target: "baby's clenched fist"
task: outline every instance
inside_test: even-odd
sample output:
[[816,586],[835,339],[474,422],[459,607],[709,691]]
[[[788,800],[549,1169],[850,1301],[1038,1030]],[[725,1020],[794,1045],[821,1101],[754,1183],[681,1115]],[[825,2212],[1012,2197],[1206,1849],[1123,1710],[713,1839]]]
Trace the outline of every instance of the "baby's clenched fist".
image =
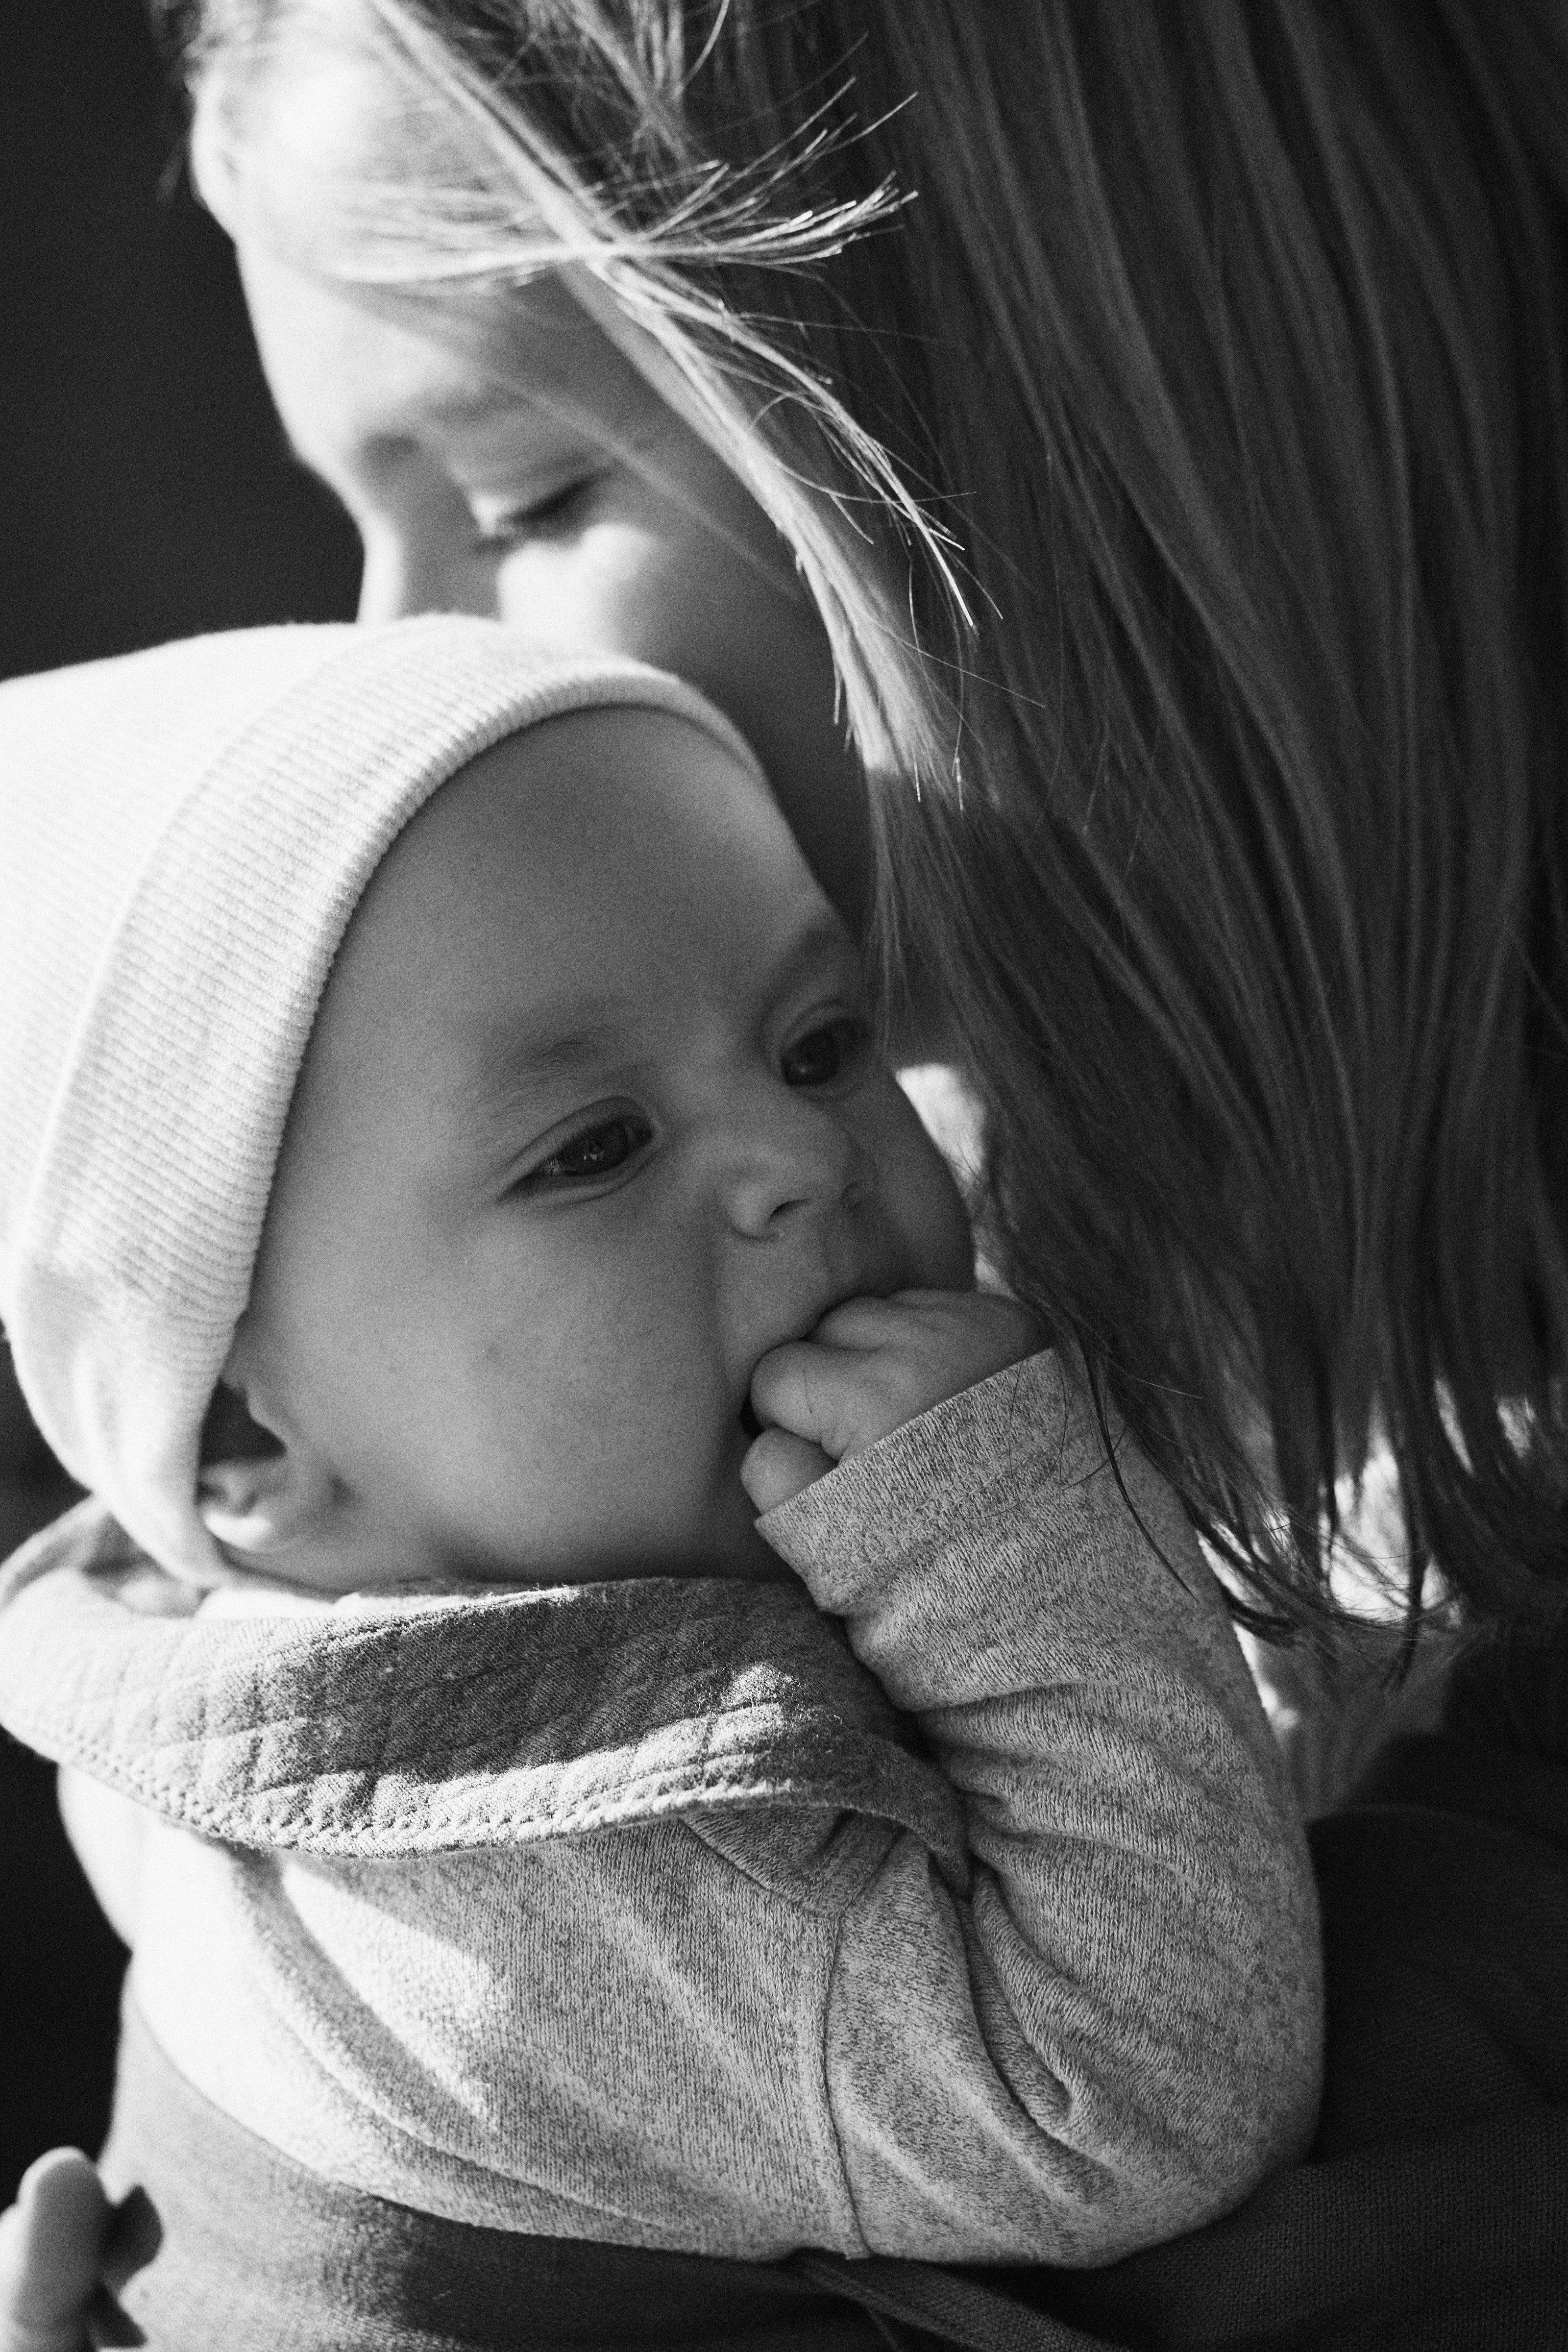
[[742,1462],[742,1479],[760,1514],[773,1508],[927,1410],[1038,1350],[1046,1343],[1036,1321],[1017,1302],[993,1293],[910,1290],[884,1298],[869,1297],[848,1300],[827,1314],[807,1338],[775,1348],[758,1363],[751,1387],[751,1404],[762,1429]]

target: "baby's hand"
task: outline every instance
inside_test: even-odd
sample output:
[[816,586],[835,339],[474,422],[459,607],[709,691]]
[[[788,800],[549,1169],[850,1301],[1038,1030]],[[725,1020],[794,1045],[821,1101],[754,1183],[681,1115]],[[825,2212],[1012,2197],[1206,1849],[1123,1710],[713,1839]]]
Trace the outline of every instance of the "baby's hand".
[[0,2352],[84,2352],[88,2342],[88,2314],[99,2280],[100,2261],[110,2218],[109,2202],[95,2168],[80,2151],[58,2149],[34,2163],[23,2179],[16,2205],[0,2217]]
[[752,1378],[750,1401],[763,1429],[742,1463],[742,1480],[759,1513],[772,1509],[931,1407],[1037,1351],[1046,1342],[1033,1318],[1015,1301],[989,1292],[906,1291],[891,1297],[853,1298],[828,1313],[807,1339],[780,1346],[761,1360]]

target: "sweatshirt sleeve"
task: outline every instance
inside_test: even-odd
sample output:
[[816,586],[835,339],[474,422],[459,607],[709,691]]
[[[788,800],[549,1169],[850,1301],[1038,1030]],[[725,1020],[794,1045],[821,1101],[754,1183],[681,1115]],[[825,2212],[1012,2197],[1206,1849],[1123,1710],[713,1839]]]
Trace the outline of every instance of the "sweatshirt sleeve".
[[949,2260],[1100,2264],[1229,2210],[1272,2168],[1305,2151],[1319,2099],[1322,2001],[1317,1915],[1309,1860],[1262,1712],[1217,1588],[1178,1501],[1123,1435],[1111,1464],[1097,1415],[1057,1354],[1045,1353],[947,1401],[762,1518],[760,1528],[927,1741],[963,1803],[970,1860],[967,1884],[952,1884],[913,1834],[895,1836],[845,1916],[825,2016],[826,2095],[867,2251]]

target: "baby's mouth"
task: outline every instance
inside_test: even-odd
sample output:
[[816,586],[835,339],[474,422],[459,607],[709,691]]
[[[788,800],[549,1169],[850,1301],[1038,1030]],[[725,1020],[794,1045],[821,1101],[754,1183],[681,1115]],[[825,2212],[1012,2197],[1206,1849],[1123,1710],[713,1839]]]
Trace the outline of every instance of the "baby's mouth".
[[749,1395],[743,1401],[740,1410],[739,1420],[742,1430],[749,1440],[753,1440],[762,1434],[762,1425],[752,1407]]

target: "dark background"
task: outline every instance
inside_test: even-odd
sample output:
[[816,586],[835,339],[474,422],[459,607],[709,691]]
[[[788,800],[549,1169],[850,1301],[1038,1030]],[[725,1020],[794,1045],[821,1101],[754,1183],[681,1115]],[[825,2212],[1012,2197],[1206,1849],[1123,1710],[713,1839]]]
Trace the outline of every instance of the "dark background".
[[[195,202],[177,163],[182,119],[136,0],[5,0],[0,46],[0,677],[93,658],[205,629],[352,614],[357,578],[357,543],[327,496],[290,462],[266,399],[226,240]],[[51,1770],[0,1735],[0,2204],[30,2158],[59,2141],[96,2147],[105,2125],[121,1950],[98,1914],[58,1826]],[[32,1433],[0,1349],[0,1557],[70,1499],[70,1489]]]

